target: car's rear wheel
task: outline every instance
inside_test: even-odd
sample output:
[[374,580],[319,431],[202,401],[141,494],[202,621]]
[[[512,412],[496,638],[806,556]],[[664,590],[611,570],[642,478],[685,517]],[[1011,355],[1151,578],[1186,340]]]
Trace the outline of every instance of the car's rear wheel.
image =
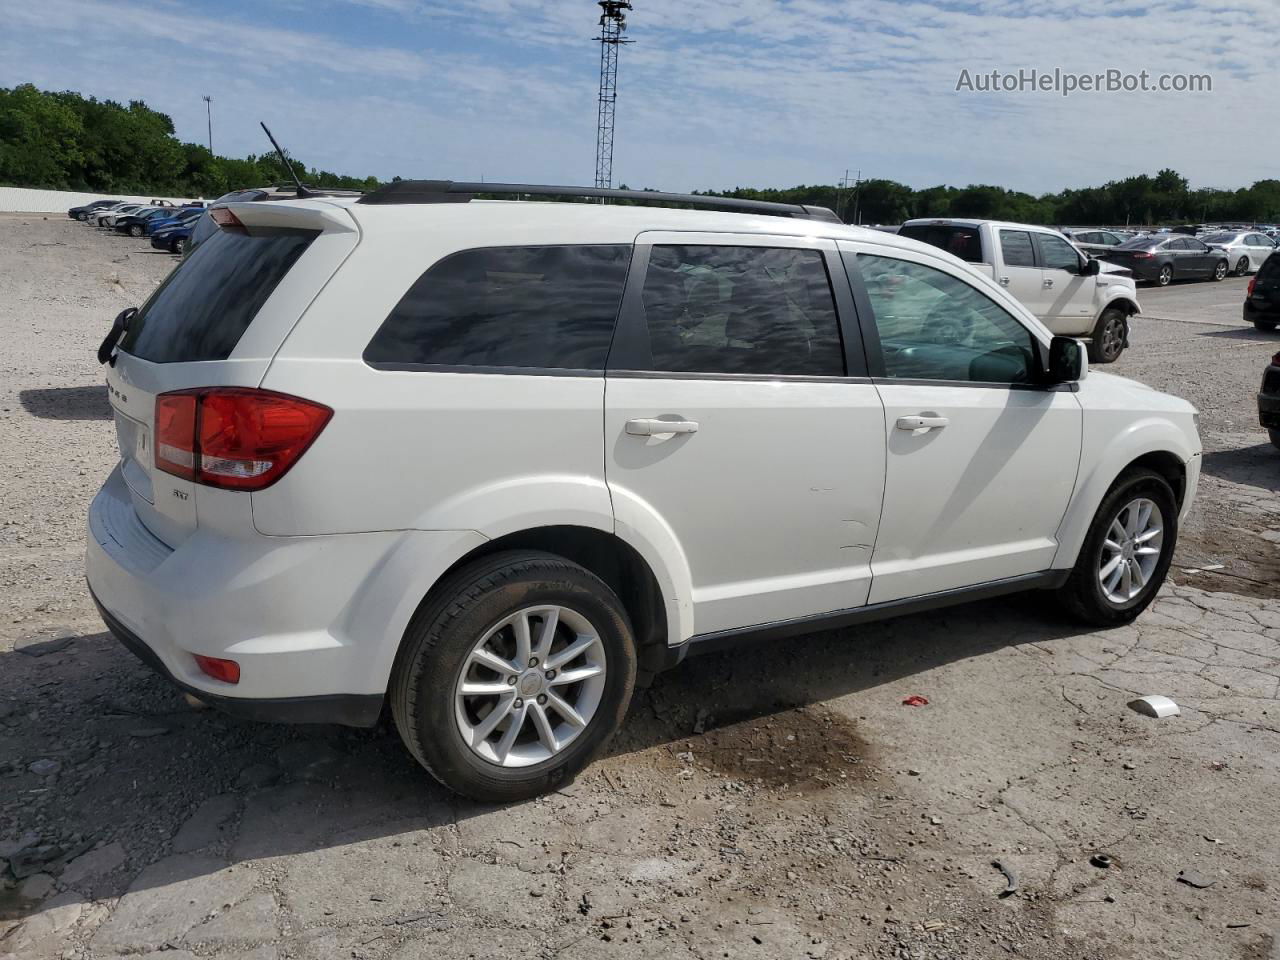
[[1243,276],[1250,272],[1250,262],[1248,256],[1242,256],[1238,261],[1235,268],[1236,275]]
[[1064,608],[1078,619],[1096,626],[1116,626],[1130,623],[1151,603],[1166,577],[1177,540],[1177,502],[1166,478],[1150,470],[1134,467],[1119,478],[1100,504],[1068,581],[1057,593]]
[[1114,306],[1103,311],[1088,346],[1090,362],[1102,364],[1114,362],[1124,350],[1127,338],[1127,314],[1122,310]]
[[623,605],[605,583],[580,566],[552,554],[519,550],[486,557],[448,577],[416,613],[408,629],[393,672],[390,701],[396,725],[411,754],[446,787],[474,799],[499,802],[523,799],[551,790],[569,780],[592,760],[619,726],[629,704],[635,681],[636,659],[632,630]]
[[75,219],[82,222],[87,219],[87,214],[82,212],[75,215]]
[[1171,265],[1166,264],[1160,268],[1157,278],[1157,283],[1161,286],[1167,286],[1173,280],[1173,269]]
[[1255,328],[1260,331],[1267,332],[1274,331],[1277,327],[1277,322],[1257,319],[1254,322]]
[[1280,449],[1280,430],[1276,429],[1269,429],[1268,432],[1271,443],[1278,449]]
[[1229,263],[1225,260],[1219,260],[1215,266],[1213,277],[1214,280],[1219,281],[1224,280],[1228,274],[1229,270]]

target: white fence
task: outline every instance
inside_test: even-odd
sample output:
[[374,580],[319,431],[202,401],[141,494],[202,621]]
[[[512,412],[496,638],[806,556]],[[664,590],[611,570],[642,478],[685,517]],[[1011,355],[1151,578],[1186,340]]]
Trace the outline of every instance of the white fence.
[[103,194],[7,187],[0,187],[0,212],[65,213],[68,209],[102,199],[109,199],[118,201],[149,202],[155,199],[163,199],[175,203],[186,202],[185,198]]

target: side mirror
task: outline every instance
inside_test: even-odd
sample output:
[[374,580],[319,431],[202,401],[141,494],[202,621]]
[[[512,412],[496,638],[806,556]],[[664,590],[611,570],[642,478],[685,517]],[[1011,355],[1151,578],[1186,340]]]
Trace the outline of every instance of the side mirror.
[[1089,256],[1082,265],[1080,272],[1082,276],[1097,276],[1101,271],[1101,262],[1099,259]]
[[1050,344],[1047,377],[1050,384],[1077,382],[1085,378],[1087,371],[1087,355],[1082,341],[1070,337],[1054,336]]

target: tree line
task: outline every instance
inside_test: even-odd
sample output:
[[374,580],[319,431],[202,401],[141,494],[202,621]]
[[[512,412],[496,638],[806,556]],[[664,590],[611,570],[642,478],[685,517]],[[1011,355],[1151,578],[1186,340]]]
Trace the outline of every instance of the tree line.
[[[287,181],[289,176],[274,151],[237,159],[215,155],[202,145],[182,142],[175,136],[172,119],[136,100],[125,105],[72,92],[44,92],[29,84],[0,90],[0,185],[112,193],[215,197],[227,191]],[[1172,169],[1162,169],[1154,175],[1134,176],[1097,186],[1036,195],[989,185],[913,187],[887,179],[870,179],[851,189],[830,185],[804,185],[782,189],[704,190],[702,194],[825,206],[838,211],[845,221],[869,224],[895,224],[914,217],[966,217],[1061,225],[1146,225],[1197,222],[1280,222],[1280,180],[1266,178],[1240,190],[1191,189],[1188,180]],[[380,185],[375,177],[357,178],[312,168],[290,156],[301,178],[310,185],[370,190]]]

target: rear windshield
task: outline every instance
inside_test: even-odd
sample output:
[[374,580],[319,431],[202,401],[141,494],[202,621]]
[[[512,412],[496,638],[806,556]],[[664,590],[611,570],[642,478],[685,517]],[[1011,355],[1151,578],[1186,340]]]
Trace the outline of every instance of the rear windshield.
[[1234,242],[1238,235],[1233,233],[1216,233],[1200,238],[1204,243],[1224,243],[1228,244]]
[[938,247],[968,262],[980,263],[984,260],[978,228],[967,226],[932,224],[904,225],[899,231],[900,235]]
[[274,231],[256,236],[219,230],[169,275],[133,318],[119,348],[135,357],[158,363],[224,360],[229,356],[267,298],[318,234],[314,231]]
[[1152,238],[1154,237],[1138,237],[1126,241],[1118,246],[1117,249],[1122,250],[1145,250],[1153,248],[1160,245],[1170,238],[1166,237]]

